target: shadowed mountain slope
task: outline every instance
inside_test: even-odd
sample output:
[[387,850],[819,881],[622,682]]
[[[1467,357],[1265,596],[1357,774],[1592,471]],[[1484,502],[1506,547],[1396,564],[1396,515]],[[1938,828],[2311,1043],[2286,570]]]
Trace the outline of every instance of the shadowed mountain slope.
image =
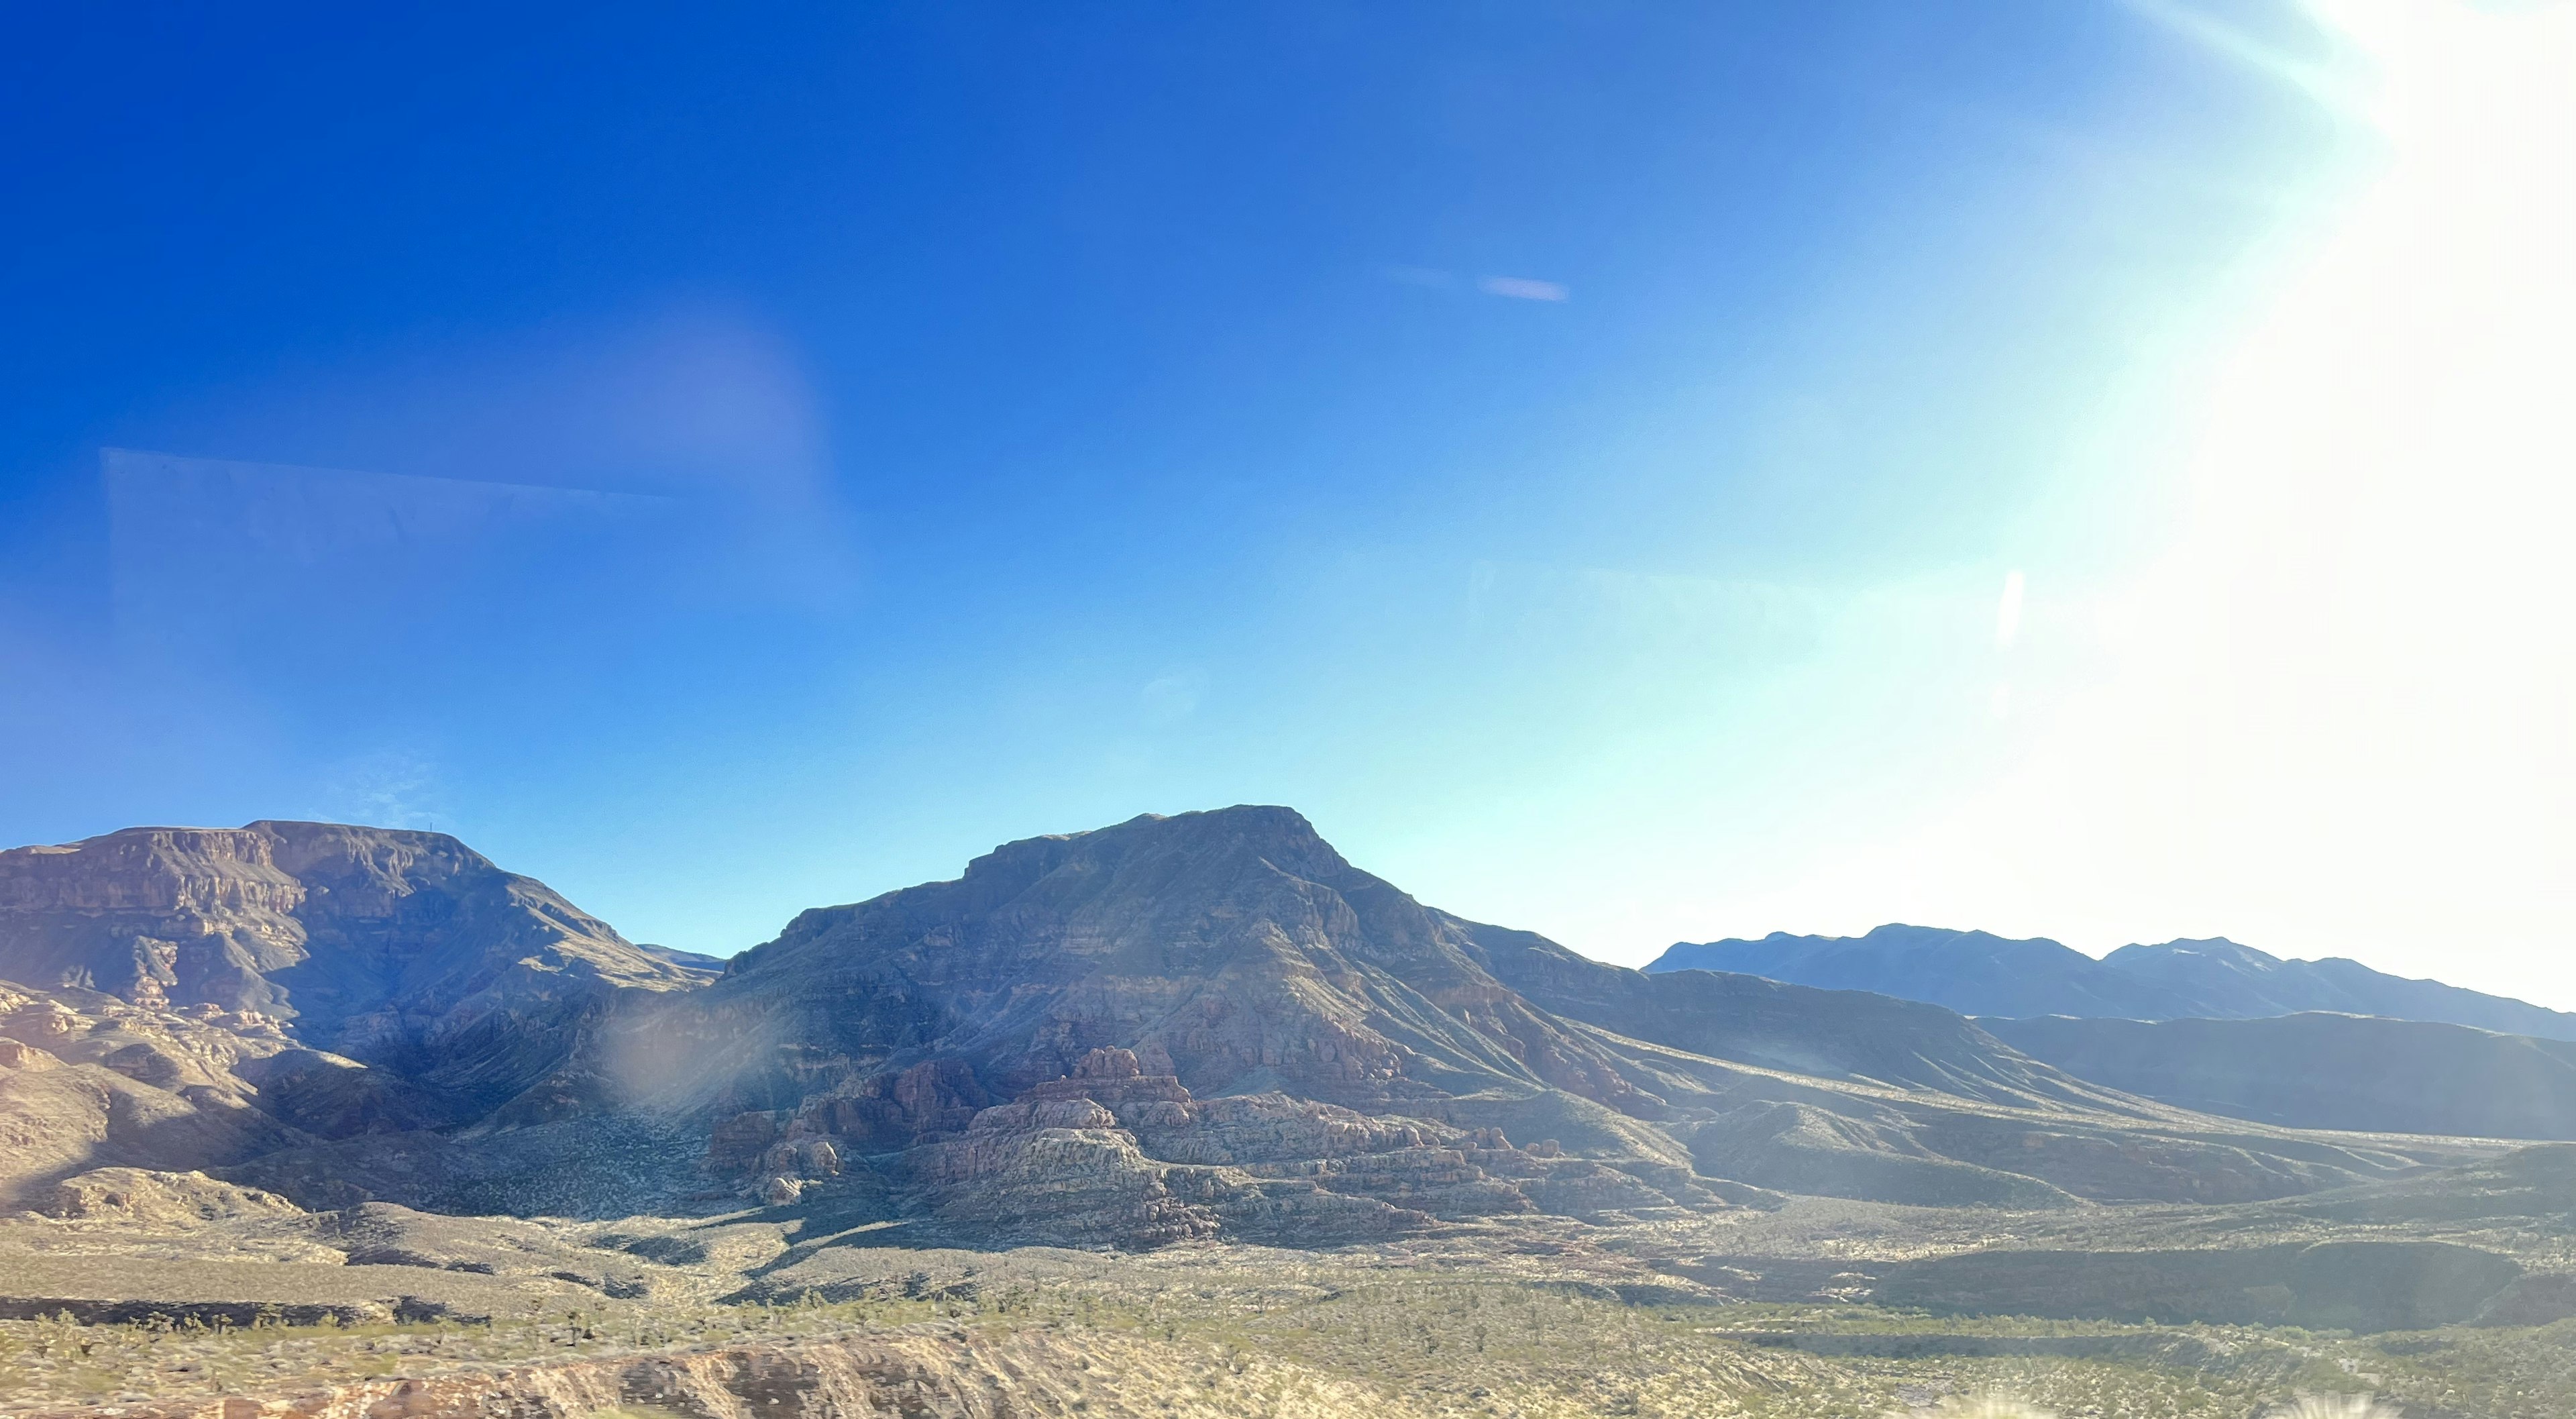
[[1796,984],[1873,992],[1933,1003],[1970,1015],[2020,1018],[2050,1015],[2144,1020],[2261,1018],[2307,1012],[2335,1012],[2454,1024],[2549,1039],[2576,1040],[2576,1015],[2430,981],[2390,976],[2341,957],[2314,961],[2284,960],[2221,938],[2126,946],[2099,961],[2047,938],[2014,940],[1979,932],[1890,924],[1856,938],[1774,934],[1761,939],[1676,944],[1645,969],[1653,974],[1692,969],[1745,973]]
[[2551,1140],[2576,1139],[2576,1043],[2494,1033],[2454,1025],[2310,1012],[2266,1019],[2147,1022],[2059,1017],[1980,1021],[1988,1031],[2028,1055],[2105,1086],[2197,1110],[2293,1127]]

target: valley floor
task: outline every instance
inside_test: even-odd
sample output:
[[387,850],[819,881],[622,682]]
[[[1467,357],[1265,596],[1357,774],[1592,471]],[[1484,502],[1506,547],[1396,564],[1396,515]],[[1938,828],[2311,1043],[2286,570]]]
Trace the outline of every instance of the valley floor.
[[[2576,1320],[2358,1335],[2280,1327],[1953,1316],[1835,1299],[1836,1270],[1981,1247],[2201,1241],[2275,1242],[2311,1224],[2283,1213],[2091,1209],[2075,1214],[1985,1214],[1805,1200],[1782,1210],[1621,1228],[1566,1223],[1459,1229],[1408,1242],[1313,1253],[1201,1243],[1142,1254],[900,1245],[910,1229],[758,1214],[584,1223],[369,1215],[352,1252],[266,1222],[77,1224],[29,1219],[0,1225],[0,1301],[24,1318],[0,1321],[0,1414],[209,1419],[643,1415],[1021,1419],[1025,1416],[1499,1416],[1852,1416],[1971,1412],[1975,1400],[2003,1396],[2064,1416],[2254,1416],[2307,1395],[2375,1395],[2403,1415],[2517,1419],[2576,1414]],[[2542,1265],[2563,1261],[2564,1237],[2538,1228],[2477,1235]],[[1765,1267],[1813,1293],[1794,1303],[1732,1297],[1761,1290]]]

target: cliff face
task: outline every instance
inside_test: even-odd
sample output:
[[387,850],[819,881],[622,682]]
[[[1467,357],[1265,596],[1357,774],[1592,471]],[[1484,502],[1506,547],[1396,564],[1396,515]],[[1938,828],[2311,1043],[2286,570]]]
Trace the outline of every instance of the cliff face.
[[227,1009],[279,1010],[284,996],[265,976],[304,960],[306,932],[295,915],[309,896],[303,884],[275,865],[276,838],[254,829],[132,829],[66,846],[35,846],[0,852],[0,975],[29,985],[90,989],[140,1004],[215,1004]]
[[261,822],[234,830],[136,828],[65,846],[0,851],[0,977],[34,987],[87,989],[140,1007],[251,1012],[279,1021],[299,1043],[378,1066],[456,1101],[460,1114],[489,1112],[550,1073],[621,996],[686,989],[704,973],[637,948],[539,882],[509,873],[444,834],[290,822]]

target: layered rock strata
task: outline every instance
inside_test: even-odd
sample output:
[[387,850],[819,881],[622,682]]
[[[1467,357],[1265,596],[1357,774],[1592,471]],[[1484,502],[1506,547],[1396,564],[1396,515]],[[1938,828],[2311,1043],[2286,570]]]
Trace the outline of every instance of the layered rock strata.
[[[1173,1074],[1146,1074],[1134,1050],[1109,1046],[1089,1052],[1068,1077],[1031,1084],[1015,1100],[974,1110],[956,1131],[925,1127],[909,1146],[874,1159],[940,1223],[977,1233],[1069,1245],[1150,1246],[1202,1237],[1328,1244],[1410,1233],[1447,1221],[1546,1212],[1594,1215],[1721,1205],[1715,1195],[1681,1180],[1670,1193],[1600,1162],[1565,1156],[1552,1139],[1534,1150],[1515,1147],[1499,1128],[1460,1128],[1431,1120],[1378,1116],[1274,1092],[1201,1100]],[[842,1172],[844,1151],[883,1141],[881,1114],[826,1095],[785,1114],[740,1114],[714,1130],[709,1166],[737,1170],[741,1190],[768,1201],[790,1201]],[[930,1118],[955,1123],[954,1111],[939,1109]]]

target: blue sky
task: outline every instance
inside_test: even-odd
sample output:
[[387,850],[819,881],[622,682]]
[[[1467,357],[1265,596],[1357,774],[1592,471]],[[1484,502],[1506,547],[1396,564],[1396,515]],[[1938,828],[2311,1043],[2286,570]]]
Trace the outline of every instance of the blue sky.
[[[1634,961],[1678,937],[1862,928],[1891,915],[2062,936],[2089,949],[2186,932],[2406,965],[2423,932],[2315,912],[2313,872],[2267,895],[2105,846],[2080,897],[2016,845],[1982,875],[1919,848],[2030,765],[2131,663],[2099,619],[2191,543],[2194,453],[2224,367],[2391,163],[2385,127],[2330,92],[2369,38],[2296,6],[1859,0],[1826,5],[602,7],[193,8],[12,18],[0,360],[0,839],[59,842],[133,823],[325,816],[449,830],[644,938],[723,954],[766,938],[796,910],[944,875],[999,840],[1241,800],[1296,804],[1356,860],[1441,905]],[[2471,983],[2554,989],[2518,964],[2568,916],[2533,888]]]

